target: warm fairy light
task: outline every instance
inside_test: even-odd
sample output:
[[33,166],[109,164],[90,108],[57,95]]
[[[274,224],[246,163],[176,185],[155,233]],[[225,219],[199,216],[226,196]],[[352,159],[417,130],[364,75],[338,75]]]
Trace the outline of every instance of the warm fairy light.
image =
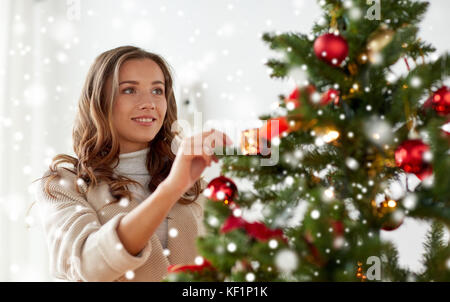
[[317,136],[316,140],[316,144],[317,146],[321,146],[325,144],[326,143],[330,143],[334,141],[339,138],[340,134],[339,132],[332,128],[326,127],[318,127],[311,131],[311,135],[313,136]]
[[249,129],[243,131],[241,137],[241,150],[243,155],[255,155],[259,153],[258,138],[258,129]]
[[340,135],[338,131],[334,130],[329,130],[323,137],[322,139],[327,143],[329,143],[337,139],[339,136]]
[[334,197],[334,188],[331,187],[331,188],[326,189],[324,192],[325,197],[329,199],[335,198]]
[[397,202],[393,200],[389,200],[387,203],[388,207],[393,208],[395,208],[397,206]]
[[358,278],[362,280],[360,281],[364,281],[368,278],[363,274],[362,267],[362,263],[358,261],[358,266],[356,276]]

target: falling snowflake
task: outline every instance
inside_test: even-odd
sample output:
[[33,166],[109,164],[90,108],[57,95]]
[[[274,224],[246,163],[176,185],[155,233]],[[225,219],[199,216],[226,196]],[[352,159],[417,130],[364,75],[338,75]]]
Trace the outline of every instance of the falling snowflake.
[[196,265],[202,265],[204,262],[204,258],[201,256],[197,256],[194,261]]
[[269,241],[269,246],[271,249],[275,249],[278,247],[278,243],[277,240],[272,239],[272,240]]
[[232,253],[236,251],[237,247],[235,243],[232,242],[227,245],[227,250]]
[[179,236],[178,235],[178,230],[174,228],[171,228],[169,231],[169,236],[174,238],[175,237]]
[[281,272],[290,273],[296,269],[298,265],[298,258],[297,254],[293,251],[288,249],[283,249],[276,254],[275,259],[275,264],[276,266]]
[[254,273],[250,273],[252,272],[248,273],[247,273],[245,277],[248,282],[253,282],[255,280],[255,276]]
[[311,211],[311,218],[316,219],[318,219],[320,217],[320,213],[319,211],[315,209],[316,210]]
[[134,271],[130,270],[126,272],[125,277],[129,280],[134,279],[135,275]]

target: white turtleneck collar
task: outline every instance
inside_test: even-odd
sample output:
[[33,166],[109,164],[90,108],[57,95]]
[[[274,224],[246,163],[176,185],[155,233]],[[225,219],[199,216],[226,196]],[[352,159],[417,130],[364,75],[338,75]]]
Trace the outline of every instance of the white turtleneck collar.
[[129,175],[148,175],[149,173],[146,167],[146,163],[147,155],[151,147],[147,147],[147,148],[140,150],[132,152],[119,154],[119,162],[118,166],[114,170],[118,173],[124,175],[124,174]]

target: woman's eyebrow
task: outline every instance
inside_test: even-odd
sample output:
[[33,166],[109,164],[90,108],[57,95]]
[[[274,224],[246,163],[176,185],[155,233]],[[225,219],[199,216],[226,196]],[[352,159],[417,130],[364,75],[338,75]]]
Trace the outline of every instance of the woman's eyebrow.
[[[139,82],[138,81],[128,80],[127,81],[123,81],[118,84],[121,85],[126,83],[135,84],[139,84]],[[160,84],[164,85],[164,82],[157,80],[158,81],[153,81],[152,84]]]

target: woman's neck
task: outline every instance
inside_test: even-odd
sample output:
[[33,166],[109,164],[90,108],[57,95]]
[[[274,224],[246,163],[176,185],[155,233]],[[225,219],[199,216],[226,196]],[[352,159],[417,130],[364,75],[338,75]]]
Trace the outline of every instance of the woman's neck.
[[115,170],[118,174],[139,175],[148,174],[146,163],[149,150],[150,152],[150,147],[132,152],[123,153],[119,154],[119,163]]

